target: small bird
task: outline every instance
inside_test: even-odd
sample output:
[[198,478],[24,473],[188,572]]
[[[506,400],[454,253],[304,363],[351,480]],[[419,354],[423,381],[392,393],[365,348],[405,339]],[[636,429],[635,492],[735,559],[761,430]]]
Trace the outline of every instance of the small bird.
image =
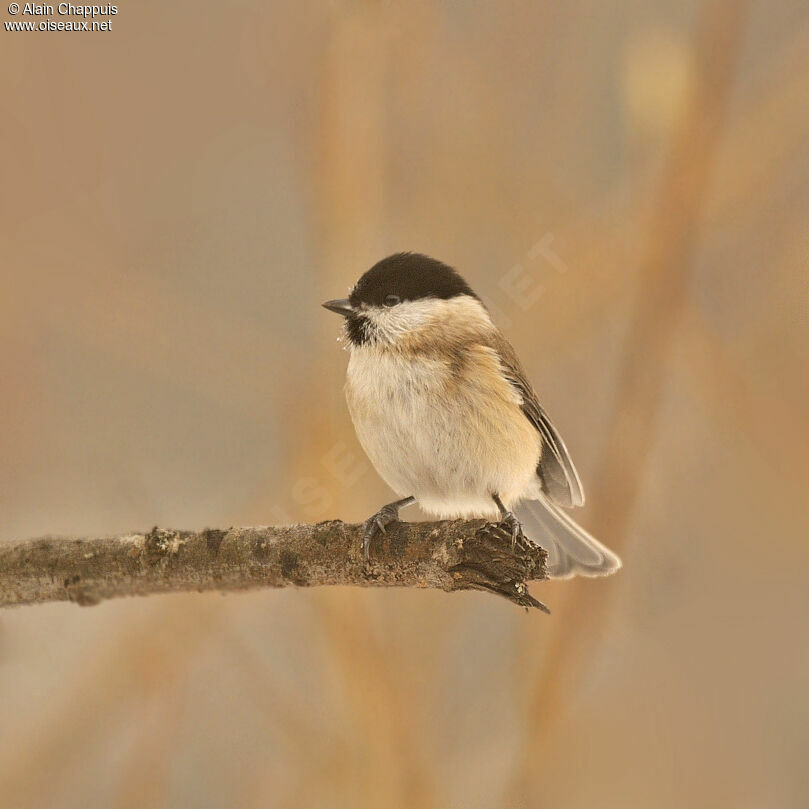
[[608,575],[621,567],[620,558],[577,524],[562,510],[585,503],[581,482],[563,441],[538,401],[512,346],[495,326],[485,305],[460,275],[448,265],[419,253],[397,253],[377,263],[360,278],[346,299],[326,301],[322,306],[345,317],[345,332],[350,353],[345,390],[348,407],[359,441],[378,473],[400,498],[386,505],[365,522],[364,551],[366,560],[373,537],[399,518],[399,509],[417,501],[423,511],[438,518],[498,517],[516,540],[524,524],[547,540],[549,574],[555,578]]

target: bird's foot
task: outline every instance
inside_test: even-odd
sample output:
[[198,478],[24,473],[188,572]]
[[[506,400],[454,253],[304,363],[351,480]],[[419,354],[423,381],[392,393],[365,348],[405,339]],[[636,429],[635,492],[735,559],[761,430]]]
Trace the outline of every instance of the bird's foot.
[[407,497],[407,498],[387,504],[381,508],[378,512],[365,521],[364,526],[363,555],[366,562],[369,560],[370,545],[373,538],[379,533],[385,534],[388,525],[399,520],[398,512],[401,507],[411,504],[415,501],[415,497]]
[[505,507],[498,494],[493,494],[492,497],[498,507],[501,517],[500,521],[497,525],[512,535],[512,550],[516,547],[517,541],[525,538],[522,528],[522,525],[513,513]]
[[514,549],[518,540],[525,538],[520,521],[516,517],[512,512],[509,511],[502,515],[498,525],[511,534],[512,542],[512,549]]

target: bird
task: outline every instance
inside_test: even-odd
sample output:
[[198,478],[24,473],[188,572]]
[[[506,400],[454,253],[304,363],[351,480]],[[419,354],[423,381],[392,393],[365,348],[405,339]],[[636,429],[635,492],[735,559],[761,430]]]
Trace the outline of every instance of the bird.
[[487,306],[455,269],[422,253],[400,252],[383,259],[366,271],[351,289],[348,298],[327,301],[321,305],[344,318],[344,338],[350,353],[344,392],[358,440],[377,472],[398,497],[364,522],[363,553],[368,561],[372,540],[399,518],[399,509],[416,502],[425,513],[439,519],[497,518],[514,540],[526,533],[548,551],[548,574],[554,578],[609,575],[622,567],[621,559],[568,516],[567,510],[585,504],[582,483],[563,440],[539,402],[514,349],[493,321]]

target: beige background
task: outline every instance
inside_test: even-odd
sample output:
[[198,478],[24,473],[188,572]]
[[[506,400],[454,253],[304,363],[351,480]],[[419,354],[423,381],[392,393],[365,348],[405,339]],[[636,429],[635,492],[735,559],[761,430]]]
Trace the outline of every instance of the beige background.
[[579,465],[590,498],[580,520],[624,556],[625,569],[614,579],[538,586],[554,615],[529,615],[486,595],[402,591],[288,591],[128,600],[86,609],[60,604],[0,614],[0,807],[414,807],[616,807],[775,809],[809,804],[809,603],[807,218],[809,202],[809,9],[798,0],[495,2],[157,3],[123,3],[109,33],[0,33],[0,541],[52,534],[112,534],[159,524],[182,528],[367,516],[390,495],[360,454],[341,395],[344,366],[336,318],[319,308],[382,255],[401,249],[423,250],[457,266],[488,301],[514,343]]

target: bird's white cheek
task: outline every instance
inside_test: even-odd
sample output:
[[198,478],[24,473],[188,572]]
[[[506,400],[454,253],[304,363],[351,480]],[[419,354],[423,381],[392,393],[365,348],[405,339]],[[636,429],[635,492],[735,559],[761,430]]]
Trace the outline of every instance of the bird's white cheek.
[[407,301],[392,307],[370,307],[363,312],[378,333],[383,336],[393,339],[401,335],[413,332],[426,324],[435,313],[436,301],[430,300],[422,301]]

